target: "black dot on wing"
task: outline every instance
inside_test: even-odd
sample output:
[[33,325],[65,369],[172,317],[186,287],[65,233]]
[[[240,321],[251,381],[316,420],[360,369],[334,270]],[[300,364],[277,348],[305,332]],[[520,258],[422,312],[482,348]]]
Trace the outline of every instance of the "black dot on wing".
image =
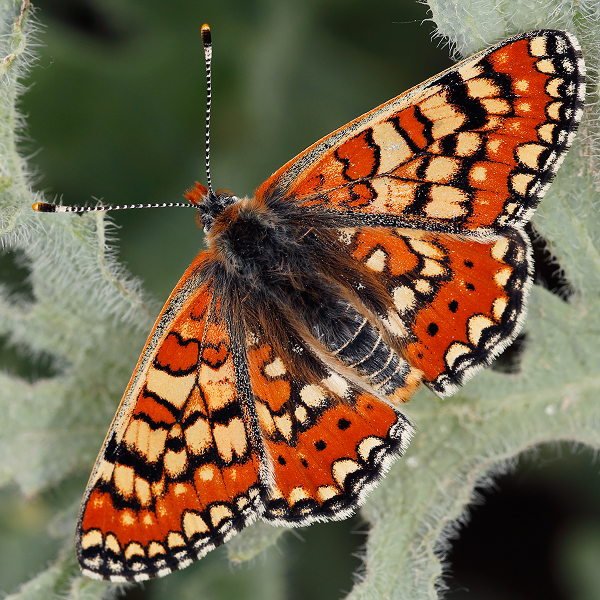
[[464,263],[464,265],[468,268],[472,268],[474,266],[473,262],[469,260],[465,260]]
[[351,422],[344,418],[342,418],[338,421],[337,425],[340,430],[344,431],[350,427],[351,423]]
[[283,456],[279,456],[278,459],[279,464],[282,465],[286,465],[286,461],[284,457]]
[[417,356],[418,356],[418,358],[422,359],[424,355],[422,354],[424,353],[419,352]]
[[466,283],[465,286],[468,290],[473,291],[475,290],[475,286],[471,283]]
[[437,324],[432,322],[427,327],[427,333],[432,337],[436,335],[439,330],[439,328]]
[[453,313],[454,313],[457,311],[458,307],[458,303],[456,300],[452,300],[448,305],[449,310]]
[[302,458],[300,462],[301,462],[302,466],[305,466],[303,467],[308,468],[308,463],[306,459]]
[[321,451],[325,449],[327,445],[325,441],[323,440],[317,440],[319,441],[315,442],[315,446],[316,450]]

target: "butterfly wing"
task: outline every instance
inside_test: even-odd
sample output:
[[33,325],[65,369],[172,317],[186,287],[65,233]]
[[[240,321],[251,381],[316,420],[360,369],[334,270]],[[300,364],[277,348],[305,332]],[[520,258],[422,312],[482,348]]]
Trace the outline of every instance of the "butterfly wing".
[[[543,30],[515,36],[466,60],[331,134],[285,165],[257,190],[257,197],[276,210],[288,210],[296,219],[317,222],[323,227],[341,227],[337,233],[355,262],[354,276],[339,273],[344,258],[335,244],[321,256],[322,269],[353,295],[357,310],[367,310],[382,330],[394,337],[388,341],[415,369],[422,371],[425,382],[440,395],[450,394],[477,370],[498,355],[517,334],[523,321],[531,271],[530,244],[522,228],[546,190],[572,142],[581,115],[585,89],[585,67],[577,41],[566,32]],[[365,267],[381,284],[365,283]]]
[[375,486],[392,463],[406,449],[413,428],[400,412],[382,398],[362,388],[346,376],[343,363],[325,364],[308,341],[295,330],[296,324],[275,310],[265,311],[258,305],[258,313],[263,312],[262,319],[247,321],[247,360],[261,436],[269,463],[268,488],[263,519],[278,525],[301,526],[316,521],[346,518],[362,504],[369,490]]
[[345,215],[348,223],[367,225],[389,225],[447,232],[488,231],[521,223],[528,218],[549,185],[574,137],[574,132],[581,117],[585,90],[585,68],[579,45],[573,36],[560,31],[542,30],[515,36],[475,55],[361,117],[319,141],[281,168],[256,191],[268,203],[284,200],[301,207]]
[[[384,312],[379,309],[380,321],[387,332],[395,338],[408,362],[422,373],[423,381],[439,395],[451,394],[480,367],[488,363],[512,341],[524,317],[526,297],[529,289],[531,264],[530,247],[526,237],[517,229],[508,229],[501,235],[480,237],[451,235],[407,229],[354,228],[341,231],[340,238],[354,259],[374,274],[386,291],[378,294],[385,307]],[[365,295],[358,289],[357,294],[365,302]]]
[[276,524],[303,525],[313,521],[348,517],[408,444],[412,428],[401,412],[328,367],[277,310],[267,312],[254,298],[246,296],[241,303],[234,283],[217,270],[208,252],[200,254],[175,289],[162,312],[142,354],[92,474],[80,511],[76,542],[78,557],[85,575],[115,581],[142,580],[179,570],[224,542],[259,515]]
[[91,476],[80,511],[76,542],[78,558],[84,573],[91,577],[116,581],[141,580],[163,575],[186,566],[229,538],[254,519],[261,510],[261,471],[266,467],[252,408],[243,348],[236,339],[229,308],[222,304],[216,276],[211,275],[209,252],[200,254],[183,277],[165,306],[144,349]]

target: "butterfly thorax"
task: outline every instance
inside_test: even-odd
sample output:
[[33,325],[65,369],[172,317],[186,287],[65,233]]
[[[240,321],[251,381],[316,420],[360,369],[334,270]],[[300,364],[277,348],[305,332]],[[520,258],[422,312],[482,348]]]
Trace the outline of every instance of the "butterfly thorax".
[[230,276],[236,276],[251,286],[274,285],[298,272],[304,273],[310,262],[302,242],[309,228],[297,225],[255,199],[244,198],[227,207],[216,217],[212,226],[207,235],[207,242],[209,249],[214,250]]

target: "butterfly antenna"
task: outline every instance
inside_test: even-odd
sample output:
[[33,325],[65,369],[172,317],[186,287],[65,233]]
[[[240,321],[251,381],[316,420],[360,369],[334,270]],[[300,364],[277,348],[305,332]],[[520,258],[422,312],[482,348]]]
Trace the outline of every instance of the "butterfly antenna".
[[[107,211],[146,208],[185,207],[197,208],[196,202],[188,203],[163,203],[141,204],[117,205],[106,206],[102,205],[92,206],[77,206],[59,205],[42,202],[37,202],[31,207],[38,212],[69,212],[80,213],[98,211]],[[212,186],[209,157],[210,153],[210,119],[212,87],[211,82],[212,45],[210,28],[208,24],[204,24],[201,29],[201,36],[204,50],[207,84],[206,117],[206,134],[205,157],[206,174],[208,186],[208,190],[211,196],[215,196]],[[197,187],[201,190],[206,188],[197,184]]]
[[212,93],[211,62],[212,64],[212,42],[210,28],[208,24],[204,24],[201,29],[201,34],[204,52],[206,73],[206,83],[207,87],[206,106],[205,133],[205,161],[206,175],[208,187],[211,196],[214,196],[210,172],[210,120]]

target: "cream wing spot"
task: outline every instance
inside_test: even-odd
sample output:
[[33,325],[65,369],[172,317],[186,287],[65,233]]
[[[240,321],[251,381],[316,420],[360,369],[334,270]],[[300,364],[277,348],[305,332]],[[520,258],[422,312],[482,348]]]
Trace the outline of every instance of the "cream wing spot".
[[166,554],[165,549],[162,545],[155,541],[152,541],[148,546],[148,555],[150,558],[154,558],[156,556],[160,554]]
[[268,435],[272,435],[275,431],[276,428],[270,411],[264,403],[260,401],[256,401],[255,405],[259,422],[262,428]]
[[409,286],[399,286],[393,289],[393,298],[395,307],[402,313],[415,308],[416,304],[416,297],[414,292]]
[[508,251],[509,247],[509,239],[502,237],[497,240],[493,245],[490,250],[491,256],[497,261],[501,261],[504,257]]
[[299,502],[310,498],[309,494],[302,486],[297,486],[290,491],[289,498],[289,502],[293,505]]
[[416,239],[411,239],[409,243],[412,249],[418,253],[429,258],[438,259],[438,260],[444,258],[444,253],[439,247],[434,244],[422,240]]
[[139,502],[143,506],[147,506],[152,499],[151,491],[149,483],[144,479],[138,476],[135,481],[135,492]]
[[194,535],[207,533],[209,531],[209,527],[201,516],[194,512],[190,511],[186,511],[183,517],[183,529],[185,534],[188,539],[191,539]]
[[551,96],[556,97],[560,97],[561,95],[559,88],[564,82],[564,80],[560,78],[554,78],[549,81],[546,85],[546,92]]
[[169,450],[164,454],[164,463],[165,471],[170,478],[175,478],[184,472],[187,464],[187,453],[185,449],[180,450],[182,451],[176,452]]
[[322,380],[323,385],[333,393],[341,397],[346,398],[349,390],[349,384],[340,376],[335,373],[331,373],[328,377]]
[[512,268],[506,267],[497,271],[494,275],[494,280],[499,287],[504,288],[506,285],[512,273]]
[[515,173],[511,178],[511,183],[512,187],[516,192],[522,196],[525,196],[527,193],[528,185],[533,181],[535,177],[533,174],[521,173]]
[[195,383],[196,374],[192,373],[186,376],[176,377],[153,367],[149,367],[147,375],[146,386],[148,390],[156,394],[177,408],[181,409],[188,397]]
[[292,437],[292,420],[288,414],[285,414],[281,416],[274,416],[274,421],[278,429],[286,440],[290,441]]
[[434,218],[449,219],[463,216],[467,210],[463,203],[468,201],[468,197],[463,191],[453,187],[438,185],[433,185],[430,189],[430,201],[425,205],[424,210],[427,215]]
[[488,176],[488,170],[487,166],[480,165],[476,165],[471,169],[470,176],[475,185],[485,182]]
[[374,142],[378,145],[381,150],[380,157],[379,173],[387,173],[412,157],[413,154],[405,140],[399,134],[392,123],[384,121],[372,128]]
[[385,268],[387,264],[387,255],[383,250],[379,248],[374,251],[365,263],[368,268],[376,272],[382,272]]
[[114,481],[115,487],[122,496],[129,498],[134,493],[134,485],[135,473],[133,468],[125,465],[117,464],[114,471]]
[[450,181],[453,176],[458,172],[459,164],[457,160],[449,157],[445,157],[435,157],[430,160],[426,170],[426,180],[431,181],[445,183]]
[[544,56],[547,54],[546,45],[547,41],[545,36],[538,36],[531,39],[529,45],[531,54],[536,57]]
[[414,281],[414,286],[415,290],[421,293],[426,295],[432,293],[432,286],[427,280],[423,279],[418,279]]
[[182,547],[186,545],[185,541],[182,535],[176,532],[170,531],[167,537],[167,544],[170,549],[176,549]]
[[199,371],[199,380],[201,384],[208,407],[213,411],[224,407],[237,398],[237,393],[235,385],[235,373],[231,361],[226,361],[222,366],[217,369],[212,369],[208,364],[202,364]]
[[556,70],[552,60],[550,59],[541,59],[536,64],[536,68],[541,72],[547,74],[551,74],[556,72]]
[[479,61],[474,61],[465,64],[458,69],[458,72],[464,81],[477,77],[483,73],[484,71],[482,66],[477,64]]
[[473,345],[478,345],[484,330],[494,325],[493,321],[484,315],[475,315],[470,317],[467,323],[467,332],[469,340]]
[[211,465],[204,465],[197,470],[196,475],[197,479],[204,482],[211,481],[215,478],[215,467]]
[[326,401],[326,392],[322,387],[314,384],[307,384],[300,391],[300,395],[302,402],[308,406],[314,408],[318,408],[324,405]]
[[500,321],[507,307],[508,303],[507,299],[504,297],[500,297],[495,299],[492,305],[492,313],[494,317],[497,321]]
[[82,548],[87,549],[94,546],[102,546],[103,542],[103,538],[102,534],[99,530],[95,529],[89,531],[82,535],[80,543],[81,543]]
[[458,156],[465,157],[471,156],[477,152],[481,143],[481,137],[479,134],[471,132],[462,132],[457,135],[457,140],[455,152]]
[[114,534],[108,533],[106,536],[104,546],[113,553],[117,555],[121,555],[121,547],[118,540]]
[[383,447],[384,445],[383,441],[379,438],[375,436],[369,436],[361,441],[358,447],[358,454],[364,462],[368,462],[369,458],[371,454],[374,449]]
[[267,376],[273,378],[279,377],[286,374],[286,369],[284,364],[282,360],[277,356],[272,362],[264,366],[264,371]]
[[491,80],[484,78],[477,78],[466,82],[466,84],[469,95],[474,98],[486,98],[500,95],[501,91]]
[[222,459],[227,463],[232,462],[235,458],[243,456],[247,449],[247,445],[246,432],[242,420],[236,417],[230,420],[227,425],[217,424],[214,426],[213,433],[218,452]]
[[516,79],[513,83],[513,87],[516,93],[524,93],[528,91],[530,86],[530,82],[526,79]]
[[224,520],[229,519],[233,517],[231,510],[226,506],[222,505],[213,505],[210,510],[210,514],[212,525],[215,528],[221,525]]
[[149,462],[156,462],[162,455],[168,433],[166,429],[160,428],[153,430],[148,423],[140,419],[133,419],[127,429],[124,436],[124,440],[128,447],[146,457]]
[[131,560],[135,556],[140,556],[145,557],[145,553],[143,547],[139,543],[135,542],[130,542],[127,546],[124,553],[126,560]]
[[190,452],[197,455],[204,453],[212,446],[212,440],[209,422],[199,416],[194,423],[187,427],[184,434],[187,446]]
[[97,474],[97,479],[99,480],[101,479],[106,482],[109,482],[111,479],[114,471],[115,465],[105,460],[101,460]]
[[458,342],[453,342],[449,347],[445,354],[444,358],[446,363],[450,369],[452,369],[457,360],[462,356],[467,355],[471,353],[471,349],[466,345],[462,343]]
[[423,266],[421,269],[420,274],[425,277],[431,278],[432,277],[439,277],[445,274],[446,270],[437,262],[425,257]]
[[557,121],[560,120],[560,111],[564,103],[557,101],[548,105],[546,109],[548,116],[552,119]]
[[539,168],[539,158],[541,154],[546,148],[545,146],[534,143],[522,144],[517,148],[516,153],[519,160],[525,165],[533,169]]
[[444,118],[440,117],[437,121],[434,117],[434,124],[432,128],[432,136],[440,138],[449,135],[457,131],[464,123],[466,119],[464,115],[457,113],[453,116]]
[[532,108],[532,106],[530,102],[525,100],[519,100],[514,103],[515,110],[517,113],[526,114],[531,112]]
[[361,468],[357,461],[348,458],[346,459],[339,459],[334,462],[332,466],[332,475],[337,484],[343,489],[347,477]]
[[556,126],[554,123],[546,123],[538,127],[537,132],[538,130],[538,135],[542,141],[549,143],[553,143],[553,133]]
[[331,485],[322,485],[317,490],[317,496],[320,501],[324,502],[339,495],[340,492],[339,489]]
[[305,423],[306,422],[308,418],[308,414],[304,406],[300,405],[295,408],[294,415],[297,420],[301,423]]
[[511,112],[512,108],[509,102],[503,99],[499,98],[487,98],[480,101],[486,111],[492,114],[502,115],[507,114]]

